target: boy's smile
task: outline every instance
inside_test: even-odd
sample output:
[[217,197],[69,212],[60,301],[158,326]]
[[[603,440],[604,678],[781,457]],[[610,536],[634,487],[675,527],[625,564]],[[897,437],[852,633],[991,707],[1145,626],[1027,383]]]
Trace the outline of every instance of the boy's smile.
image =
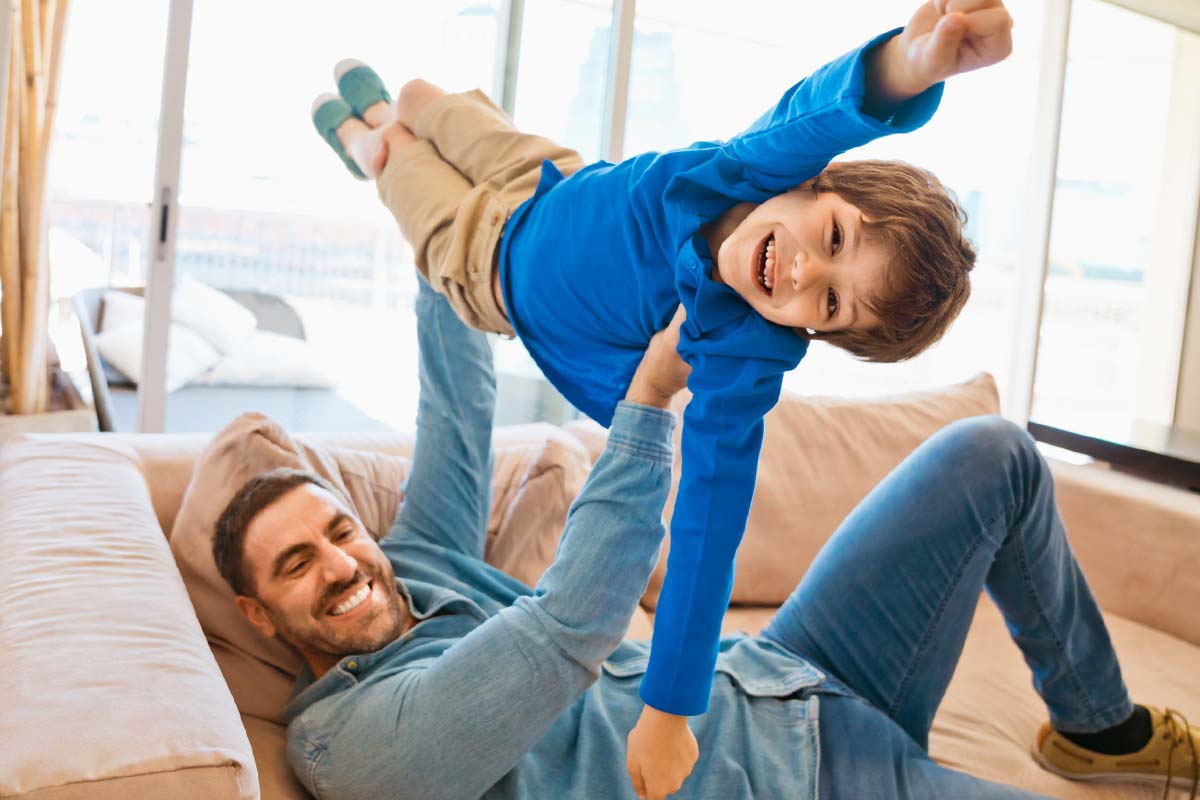
[[777,324],[821,332],[873,327],[879,321],[866,305],[880,292],[890,255],[882,245],[865,237],[861,211],[832,192],[813,193],[807,186],[781,194],[757,206],[743,203],[727,211],[707,233],[711,250],[716,254],[713,278],[730,286],[763,317]]

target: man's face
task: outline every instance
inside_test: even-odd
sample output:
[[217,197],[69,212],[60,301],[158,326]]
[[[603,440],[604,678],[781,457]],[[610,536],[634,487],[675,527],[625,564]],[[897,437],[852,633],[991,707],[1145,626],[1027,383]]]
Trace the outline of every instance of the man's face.
[[375,651],[401,636],[410,618],[395,584],[394,571],[383,553],[358,520],[338,499],[317,485],[303,484],[288,492],[258,514],[247,528],[244,544],[244,565],[254,584],[256,597],[237,597],[238,606],[257,629],[268,637],[276,635],[299,649],[319,677],[345,655]]
[[716,267],[722,281],[739,293],[761,316],[780,325],[822,332],[874,328],[880,322],[865,304],[879,295],[890,255],[882,245],[865,238],[861,211],[832,192],[815,193],[807,186],[774,197],[753,209],[719,246]]

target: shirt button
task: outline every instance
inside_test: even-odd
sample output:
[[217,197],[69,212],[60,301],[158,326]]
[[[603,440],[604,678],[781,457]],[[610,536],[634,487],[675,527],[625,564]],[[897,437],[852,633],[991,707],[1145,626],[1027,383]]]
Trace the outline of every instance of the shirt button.
[[352,670],[357,668],[357,662],[353,660],[346,662],[347,669]]

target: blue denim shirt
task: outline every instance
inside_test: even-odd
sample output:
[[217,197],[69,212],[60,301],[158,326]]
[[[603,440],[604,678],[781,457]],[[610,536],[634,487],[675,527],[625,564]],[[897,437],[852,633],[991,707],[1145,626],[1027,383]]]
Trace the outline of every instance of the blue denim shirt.
[[681,475],[673,519],[668,569],[658,602],[652,657],[641,691],[648,705],[674,714],[693,715],[705,712],[717,654],[721,623],[733,586],[735,552],[742,539],[753,494],[766,414],[778,400],[783,378],[806,354],[807,340],[763,318],[730,287],[712,280],[713,259],[701,229],[739,202],[762,203],[820,173],[834,156],[885,135],[915,130],[932,117],[943,93],[941,83],[898,106],[886,121],[864,112],[869,54],[897,33],[891,30],[836,59],[794,85],[749,128],[726,142],[699,142],[677,150],[636,155],[617,164],[594,163],[565,179],[548,161],[534,197],[515,212],[506,227],[499,254],[501,281],[511,322],[527,349],[555,387],[582,411],[607,426],[652,336],[667,325],[680,304],[686,311],[678,352],[692,366],[688,384],[693,396],[684,414]]
[[[625,402],[616,408],[607,447],[570,511],[556,560],[533,590],[483,562],[491,473],[491,435],[495,388],[487,339],[463,326],[446,303],[423,283],[417,303],[421,378],[417,442],[404,504],[382,547],[396,570],[398,585],[418,624],[377,652],[347,656],[317,681],[302,675],[287,709],[289,761],[300,780],[316,798],[530,798],[635,798],[625,767],[625,741],[643,706],[637,690],[648,661],[648,645],[621,639],[653,569],[664,534],[661,514],[671,480],[673,415]],[[740,636],[721,640],[708,714],[692,722],[700,745],[700,761],[676,798],[814,798],[818,771],[817,698],[806,692],[824,677],[808,663],[767,640]]]

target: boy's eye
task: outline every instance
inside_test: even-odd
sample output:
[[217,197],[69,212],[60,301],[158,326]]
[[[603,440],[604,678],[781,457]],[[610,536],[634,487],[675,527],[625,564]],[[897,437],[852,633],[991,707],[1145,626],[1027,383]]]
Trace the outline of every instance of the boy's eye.
[[831,321],[837,315],[839,306],[837,296],[833,289],[829,289],[827,300],[828,317]]
[[350,528],[345,528],[338,533],[335,538],[338,541],[344,541],[349,539],[353,537],[354,533],[354,529]]
[[840,251],[842,243],[842,233],[839,225],[835,222],[834,222],[831,235],[831,244],[833,256],[835,255]]

